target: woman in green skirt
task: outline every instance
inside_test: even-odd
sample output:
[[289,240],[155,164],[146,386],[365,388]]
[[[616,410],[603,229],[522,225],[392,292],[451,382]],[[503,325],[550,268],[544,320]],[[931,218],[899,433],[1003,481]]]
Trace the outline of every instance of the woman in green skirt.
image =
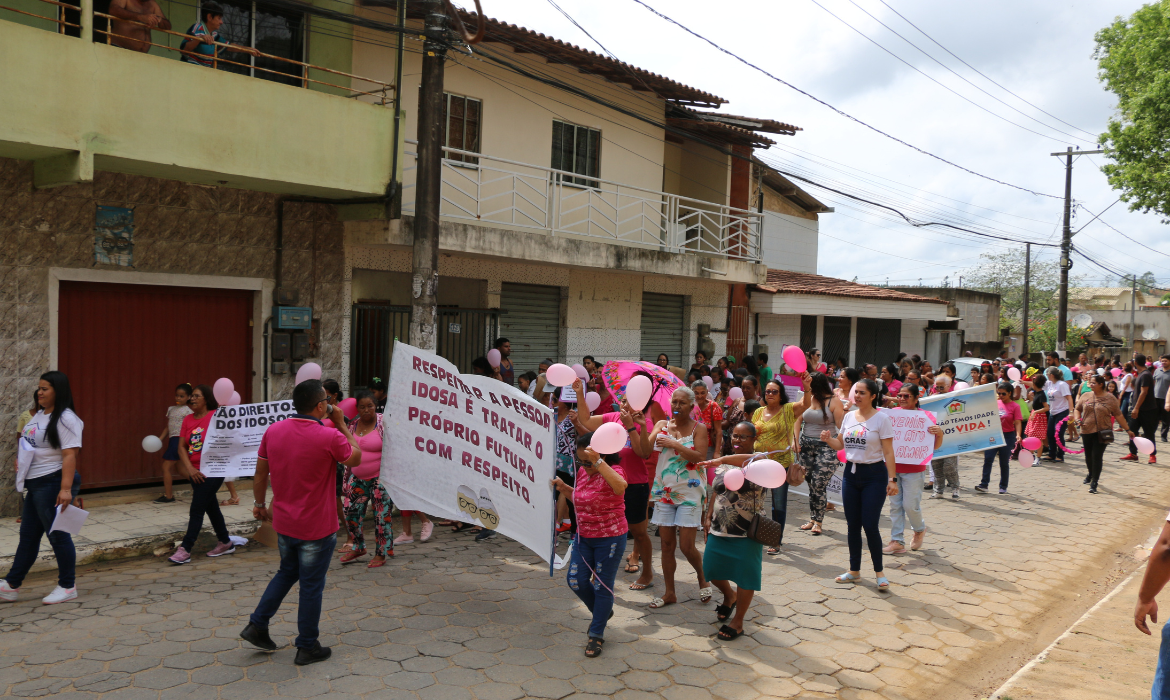
[[723,603],[716,608],[717,620],[725,623],[717,633],[720,640],[730,641],[743,634],[744,617],[754,595],[761,587],[763,545],[747,537],[747,529],[754,515],[764,513],[764,488],[746,480],[738,491],[727,490],[723,477],[730,468],[743,466],[753,455],[756,432],[754,423],[743,421],[734,426],[731,436],[733,454],[703,463],[702,467],[716,467],[715,476],[703,521],[704,530],[708,533],[703,560],[703,576],[723,593]]

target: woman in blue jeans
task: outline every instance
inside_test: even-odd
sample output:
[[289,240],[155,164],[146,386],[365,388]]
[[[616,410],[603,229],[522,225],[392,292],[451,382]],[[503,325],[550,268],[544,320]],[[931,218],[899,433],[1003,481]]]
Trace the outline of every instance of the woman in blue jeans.
[[1009,464],[1017,439],[1022,436],[1023,428],[1022,414],[1018,405],[1012,400],[1013,388],[1009,382],[1003,382],[996,386],[998,412],[1005,445],[984,451],[984,460],[981,483],[974,487],[977,492],[988,492],[992,467],[997,456],[1000,464],[999,494],[1006,494],[1009,482]]
[[[896,466],[899,492],[890,498],[890,517],[892,526],[891,541],[882,551],[887,554],[900,554],[906,551],[904,531],[907,520],[914,534],[909,549],[917,551],[922,545],[926,528],[921,508],[922,495],[924,490],[926,464],[898,463]],[[899,406],[902,410],[916,411],[921,410],[918,401],[920,387],[907,382],[900,387],[896,395]],[[928,433],[934,436],[934,451],[942,445],[944,430],[934,423],[927,428]]]
[[16,485],[17,492],[27,489],[22,515],[18,546],[9,572],[0,583],[0,601],[12,602],[17,599],[20,586],[37,557],[42,537],[46,532],[58,564],[58,586],[42,600],[46,604],[54,604],[76,599],[75,574],[76,552],[70,535],[62,531],[49,532],[56,516],[56,507],[68,508],[79,493],[80,477],[77,471],[77,457],[82,444],[83,423],[73,410],[73,401],[67,376],[61,372],[52,371],[41,375],[37,392],[38,411],[24,427],[19,440]]
[[847,523],[850,570],[834,579],[838,583],[853,584],[860,580],[862,534],[864,530],[875,574],[877,586],[881,591],[889,588],[889,580],[884,576],[882,544],[879,522],[887,495],[896,496],[899,492],[893,444],[893,426],[887,414],[877,408],[880,400],[878,385],[873,380],[865,379],[855,384],[855,401],[859,408],[845,415],[838,437],[832,437],[828,430],[821,432],[821,439],[836,450],[844,449],[847,457],[842,490],[842,499]]
[[613,586],[624,555],[629,528],[626,521],[624,495],[627,485],[618,454],[601,456],[589,446],[594,433],[586,433],[576,439],[577,462],[582,465],[575,478],[575,486],[570,486],[557,477],[550,483],[571,502],[576,511],[577,533],[566,578],[568,585],[589,610],[592,616],[584,655],[593,659],[602,653],[605,627],[613,612],[614,599]]

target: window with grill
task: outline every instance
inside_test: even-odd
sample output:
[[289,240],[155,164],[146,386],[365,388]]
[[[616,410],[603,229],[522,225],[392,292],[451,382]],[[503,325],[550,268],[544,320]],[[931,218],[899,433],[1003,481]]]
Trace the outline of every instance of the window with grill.
[[[444,147],[480,153],[480,133],[482,113],[482,104],[480,100],[448,93],[444,93],[443,112],[442,119],[445,126],[445,134]],[[444,158],[474,164],[478,163],[478,158],[468,155],[445,152]]]
[[552,159],[551,168],[575,173],[586,177],[567,177],[565,182],[586,187],[596,188],[600,184],[591,178],[599,177],[599,163],[600,131],[555,120],[553,120]]
[[[305,61],[305,14],[292,12],[259,2],[223,0],[220,3],[224,10],[223,23],[218,31],[223,42],[251,47],[263,53],[300,62]],[[218,69],[296,86],[305,86],[303,66],[296,64],[263,57],[253,57],[243,53],[223,51],[217,64]]]

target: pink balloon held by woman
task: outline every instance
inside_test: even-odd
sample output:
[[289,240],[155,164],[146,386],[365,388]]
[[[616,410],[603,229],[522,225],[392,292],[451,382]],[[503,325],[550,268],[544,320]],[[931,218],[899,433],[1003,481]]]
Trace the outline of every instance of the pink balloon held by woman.
[[226,405],[230,399],[234,389],[234,385],[231,379],[224,377],[219,379],[214,383],[212,393],[217,403]]
[[807,368],[807,358],[803,350],[797,346],[789,346],[782,351],[782,357],[786,365],[792,370],[798,374],[805,372]]
[[627,433],[620,422],[613,422],[604,424],[595,431],[590,441],[590,447],[600,455],[617,454],[625,446],[627,439]]

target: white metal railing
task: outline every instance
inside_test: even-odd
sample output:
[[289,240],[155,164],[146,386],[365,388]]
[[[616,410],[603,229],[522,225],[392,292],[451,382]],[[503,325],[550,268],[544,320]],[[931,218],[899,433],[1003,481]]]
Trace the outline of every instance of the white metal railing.
[[[761,257],[762,214],[732,207],[573,173],[456,149],[445,149],[447,154],[472,158],[472,162],[443,158],[441,217],[520,229],[609,240],[627,245],[644,246],[675,252],[695,252],[742,260],[759,261]],[[403,213],[413,214],[417,153],[406,151],[411,161],[404,166]],[[585,179],[590,185],[577,184]]]

